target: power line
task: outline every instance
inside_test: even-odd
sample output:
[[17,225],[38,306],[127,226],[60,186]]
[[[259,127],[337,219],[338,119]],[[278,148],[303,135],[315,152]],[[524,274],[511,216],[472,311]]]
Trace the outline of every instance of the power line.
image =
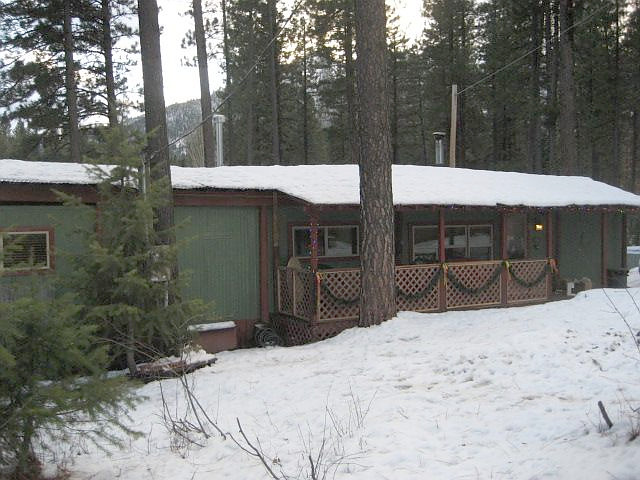
[[290,14],[279,29],[261,51],[256,60],[239,81],[235,84],[235,88],[216,106],[212,113],[201,120],[197,125],[168,143],[167,146],[153,153],[152,157],[161,151],[174,145],[194,132],[213,117],[228,100],[238,92],[240,88],[263,59],[268,50],[277,39],[287,26],[299,8],[302,4],[304,0],[298,0],[294,6]]
[[[498,74],[519,62],[533,53],[541,49],[544,46],[541,44],[526,52],[507,64],[495,71],[489,74],[458,92],[459,95],[473,88]],[[566,34],[575,28],[585,23],[609,5],[604,4],[589,15],[560,33],[559,37]]]

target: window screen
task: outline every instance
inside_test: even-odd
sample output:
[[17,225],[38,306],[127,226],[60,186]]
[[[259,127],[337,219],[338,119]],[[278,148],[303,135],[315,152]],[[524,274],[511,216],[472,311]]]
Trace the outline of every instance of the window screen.
[[[465,260],[491,260],[493,256],[493,229],[491,225],[451,225],[445,227],[444,248],[446,261]],[[438,243],[439,245],[438,226],[414,226],[413,231],[413,262],[418,263],[430,263],[439,261]]]
[[6,232],[2,234],[2,265],[4,269],[38,269],[50,267],[49,248],[49,232]]
[[[347,226],[318,226],[318,244],[317,248],[319,257],[351,257],[359,255],[359,247],[358,226],[349,225]],[[309,227],[293,227],[293,253],[295,257],[307,258],[311,256],[311,232]]]
[[413,230],[413,260],[417,263],[433,263],[438,261],[438,228],[433,226],[416,226]]
[[523,214],[513,214],[506,217],[506,244],[507,258],[512,259],[521,259],[525,258],[526,252],[526,216]]

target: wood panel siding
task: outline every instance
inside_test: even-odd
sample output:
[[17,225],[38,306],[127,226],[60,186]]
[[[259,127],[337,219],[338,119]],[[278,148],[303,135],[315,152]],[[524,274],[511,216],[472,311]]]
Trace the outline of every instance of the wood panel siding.
[[188,297],[201,299],[212,304],[212,310],[217,320],[258,319],[260,315],[259,209],[254,207],[176,207],[176,215],[179,244],[183,244],[179,251],[179,260],[181,271],[189,277],[184,292]]

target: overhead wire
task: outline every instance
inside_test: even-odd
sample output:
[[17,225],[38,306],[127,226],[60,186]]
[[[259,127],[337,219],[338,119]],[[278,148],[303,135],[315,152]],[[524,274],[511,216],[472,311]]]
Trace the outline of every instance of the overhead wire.
[[220,109],[224,105],[233,97],[263,59],[265,55],[287,26],[302,4],[304,0],[298,0],[294,5],[289,15],[279,29],[273,36],[260,52],[256,60],[235,85],[234,89],[213,109],[212,113],[203,118],[199,123],[187,131],[171,141],[165,146],[153,153],[151,157],[155,156],[160,152],[174,145],[193,133],[205,123],[213,118]]
[[[193,133],[198,129],[206,122],[212,119],[220,110],[241,88],[255,69],[260,63],[269,49],[288,25],[293,17],[297,12],[304,0],[298,0],[294,5],[288,17],[278,30],[260,52],[256,60],[235,85],[234,89],[226,95],[223,99],[213,110],[211,114],[206,116],[197,124],[193,127],[169,142],[168,144],[155,152],[150,156],[154,156],[158,153],[176,144]],[[538,45],[519,56],[515,59],[491,73],[487,75],[470,85],[457,92],[458,96],[472,89],[516,64],[538,50],[542,49],[544,45]],[[591,13],[587,16],[560,33],[559,36],[565,35],[574,29],[586,23],[607,7],[606,3]]]
[[[543,48],[543,45],[541,44],[519,56],[515,59],[470,85],[461,90],[457,94],[458,96],[482,83],[498,74],[516,64],[533,53]],[[609,5],[604,4],[586,17],[575,23],[565,30],[560,32],[559,37],[565,35],[577,27],[589,21],[604,9]]]

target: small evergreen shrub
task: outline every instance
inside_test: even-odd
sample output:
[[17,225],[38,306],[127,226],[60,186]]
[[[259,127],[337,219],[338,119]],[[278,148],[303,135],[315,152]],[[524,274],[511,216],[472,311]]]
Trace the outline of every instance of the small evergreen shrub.
[[115,443],[119,442],[118,430],[133,434],[122,421],[126,418],[126,408],[132,406],[134,401],[127,382],[121,377],[108,377],[105,368],[109,360],[106,344],[95,337],[95,327],[78,320],[78,307],[66,296],[53,300],[25,296],[13,302],[0,303],[0,469],[0,478],[4,474],[19,480],[38,478],[40,473],[38,455],[59,440],[69,440],[72,435],[82,435],[83,439],[97,440],[103,438]]

